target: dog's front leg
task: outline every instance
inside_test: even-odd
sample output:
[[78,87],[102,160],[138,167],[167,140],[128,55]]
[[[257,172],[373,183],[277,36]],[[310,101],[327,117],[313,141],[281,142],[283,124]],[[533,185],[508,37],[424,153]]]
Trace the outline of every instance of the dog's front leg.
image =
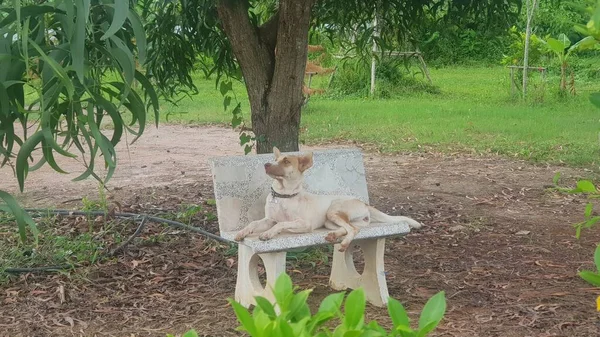
[[245,227],[236,234],[235,239],[236,241],[240,241],[249,235],[256,233],[261,233],[267,230],[273,226],[276,222],[273,220],[265,217],[265,218],[258,220],[252,222]]
[[280,222],[275,225],[270,229],[259,236],[259,240],[267,240],[271,239],[283,231],[288,231],[292,233],[306,233],[311,231],[311,227],[309,225],[305,220],[301,219],[296,220],[287,222]]

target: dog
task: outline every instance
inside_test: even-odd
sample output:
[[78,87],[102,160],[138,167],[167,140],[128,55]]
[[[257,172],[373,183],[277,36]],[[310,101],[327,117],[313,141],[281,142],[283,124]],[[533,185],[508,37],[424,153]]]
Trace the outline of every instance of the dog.
[[274,146],[275,164],[269,163],[264,164],[265,173],[273,179],[270,193],[267,198],[265,208],[265,218],[252,222],[236,234],[235,241],[241,241],[247,236],[260,233],[259,240],[268,240],[284,231],[292,233],[308,233],[323,227],[331,230],[326,237],[327,242],[335,243],[339,238],[344,237],[340,244],[342,253],[347,249],[361,227],[367,227],[371,222],[390,223],[407,222],[411,228],[421,228],[421,224],[415,220],[402,216],[390,216],[372,207],[353,197],[343,196],[315,195],[303,190],[304,172],[313,166],[313,156],[312,152],[299,156],[283,154]]

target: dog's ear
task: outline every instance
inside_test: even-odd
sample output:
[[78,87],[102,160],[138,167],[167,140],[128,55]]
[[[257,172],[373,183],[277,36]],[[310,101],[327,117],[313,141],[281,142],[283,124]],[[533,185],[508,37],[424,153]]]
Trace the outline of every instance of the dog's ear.
[[298,157],[298,168],[300,172],[303,172],[313,166],[313,154],[314,153],[310,152],[302,156]]
[[275,161],[276,160],[281,156],[281,153],[277,147],[273,147],[273,153],[275,157]]

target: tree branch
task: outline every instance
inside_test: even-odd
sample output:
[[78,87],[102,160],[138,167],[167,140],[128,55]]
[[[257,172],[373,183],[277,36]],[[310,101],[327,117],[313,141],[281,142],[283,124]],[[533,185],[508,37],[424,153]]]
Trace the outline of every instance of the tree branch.
[[277,35],[279,23],[279,12],[277,12],[266,22],[258,28],[259,36],[263,43],[269,46],[270,50],[274,51],[277,41]]
[[265,90],[265,86],[268,86],[271,80],[274,68],[273,61],[273,53],[268,46],[259,35],[259,29],[251,23],[248,13],[249,5],[247,0],[220,0],[217,5],[217,10],[223,29],[229,40],[234,54],[240,65],[241,70],[247,85],[248,94],[255,99],[262,99]]

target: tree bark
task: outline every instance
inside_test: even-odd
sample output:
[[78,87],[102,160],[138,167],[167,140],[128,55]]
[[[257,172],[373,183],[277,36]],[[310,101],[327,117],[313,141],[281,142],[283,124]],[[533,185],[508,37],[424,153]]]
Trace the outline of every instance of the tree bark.
[[275,145],[282,151],[299,151],[298,144],[303,97],[302,88],[307,59],[308,34],[311,9],[314,0],[280,0],[278,13],[260,27],[253,26],[248,15],[248,2],[240,0],[221,0],[217,7],[223,30],[228,37],[243,74],[250,102],[252,127],[256,140],[256,153],[269,153]]

